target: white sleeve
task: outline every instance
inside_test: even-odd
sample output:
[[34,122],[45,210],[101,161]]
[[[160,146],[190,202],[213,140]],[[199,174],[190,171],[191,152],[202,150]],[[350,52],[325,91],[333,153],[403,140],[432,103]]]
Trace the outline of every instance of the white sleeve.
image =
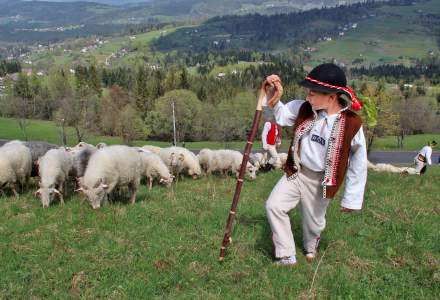
[[262,140],[263,149],[266,149],[267,145],[267,135],[270,130],[271,126],[271,124],[270,122],[266,122],[263,129],[261,138]]
[[277,124],[281,126],[293,126],[298,115],[300,107],[306,101],[302,100],[293,100],[289,102],[285,104],[284,104],[280,101],[274,106],[273,111]]
[[426,157],[425,155],[428,165],[431,165],[432,164],[431,157],[432,153],[432,149],[431,147],[427,147],[426,152]]
[[358,132],[351,141],[351,148],[348,167],[345,180],[345,190],[341,205],[343,207],[356,210],[360,210],[362,207],[365,187],[367,179],[367,155],[366,144],[362,126],[361,127]]

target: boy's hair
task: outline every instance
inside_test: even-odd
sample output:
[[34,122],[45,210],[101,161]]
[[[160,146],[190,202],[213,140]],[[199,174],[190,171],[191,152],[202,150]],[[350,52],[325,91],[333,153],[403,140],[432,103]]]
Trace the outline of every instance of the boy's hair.
[[437,146],[437,142],[434,140],[432,141],[431,141],[430,145],[433,146]]

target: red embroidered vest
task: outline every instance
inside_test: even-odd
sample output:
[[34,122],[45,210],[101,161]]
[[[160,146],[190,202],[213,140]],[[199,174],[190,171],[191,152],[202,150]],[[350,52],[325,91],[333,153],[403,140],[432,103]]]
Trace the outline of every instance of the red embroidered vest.
[[[355,113],[349,110],[345,110],[338,114],[333,126],[327,147],[327,152],[325,160],[325,172],[323,184],[323,198],[333,198],[336,194],[344,179],[348,165],[349,154],[352,140],[359,130],[362,124],[361,118]],[[300,108],[296,121],[293,128],[293,135],[291,144],[289,148],[287,161],[284,169],[287,177],[294,176],[300,168],[295,162],[299,160],[300,142],[301,137],[312,129],[315,123],[316,117],[309,103],[305,102]]]
[[267,144],[271,145],[275,145],[276,143],[277,138],[280,136],[280,129],[279,125],[274,122],[270,122],[271,126],[271,127],[266,137],[266,140]]

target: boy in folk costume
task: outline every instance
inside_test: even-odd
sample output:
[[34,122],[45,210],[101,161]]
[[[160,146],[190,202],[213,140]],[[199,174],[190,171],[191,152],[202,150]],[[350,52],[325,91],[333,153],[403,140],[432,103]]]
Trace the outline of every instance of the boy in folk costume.
[[432,141],[422,148],[418,153],[414,159],[415,168],[408,168],[402,172],[402,175],[409,175],[407,174],[416,175],[420,175],[425,173],[427,166],[432,164],[431,157],[433,149],[437,146],[437,142],[436,141]]
[[[279,147],[281,143],[281,130],[279,125],[272,120],[272,116],[270,116],[264,125],[262,133],[262,141],[264,153],[265,161],[267,161],[277,169],[281,168],[281,159],[280,159],[277,151],[277,147]],[[270,159],[267,160],[267,153],[271,154],[270,155]]]
[[[294,100],[284,104],[279,101],[282,94],[281,79],[276,75],[269,76],[263,84],[261,92],[266,93],[267,105],[272,109],[277,123],[282,126],[293,126],[293,135],[284,174],[273,189],[266,203],[267,216],[273,233],[273,241],[275,248],[275,255],[280,265],[296,265],[296,251],[288,212],[300,202],[301,206],[303,233],[303,244],[307,261],[311,262],[315,258],[320,236],[326,225],[325,214],[329,202],[335,195],[345,178],[345,189],[341,204],[341,212],[348,212],[361,209],[367,177],[367,153],[361,118],[349,109],[357,110],[361,109],[361,105],[352,89],[348,87],[344,72],[335,64],[322,64],[313,69],[310,73],[300,84],[307,89],[306,101]],[[341,94],[347,96],[351,102],[346,106],[341,98]]]

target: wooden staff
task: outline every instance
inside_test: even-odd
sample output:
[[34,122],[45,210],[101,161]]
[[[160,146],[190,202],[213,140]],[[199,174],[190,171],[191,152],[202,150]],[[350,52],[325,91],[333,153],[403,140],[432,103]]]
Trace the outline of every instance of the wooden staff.
[[[238,203],[244,179],[244,176],[254,140],[257,132],[262,113],[262,104],[266,96],[266,89],[270,89],[273,85],[266,80],[263,84],[257,102],[256,112],[255,113],[252,126],[252,129],[248,137],[248,140],[244,150],[244,153],[236,185],[235,192],[233,198],[231,207],[225,228],[224,236],[220,250],[219,261],[221,262],[224,260],[226,247],[232,242],[231,236],[233,223],[236,213]],[[268,104],[273,107],[273,100],[279,97],[282,92],[282,87],[274,90],[276,92],[270,91],[275,95],[269,100]]]

